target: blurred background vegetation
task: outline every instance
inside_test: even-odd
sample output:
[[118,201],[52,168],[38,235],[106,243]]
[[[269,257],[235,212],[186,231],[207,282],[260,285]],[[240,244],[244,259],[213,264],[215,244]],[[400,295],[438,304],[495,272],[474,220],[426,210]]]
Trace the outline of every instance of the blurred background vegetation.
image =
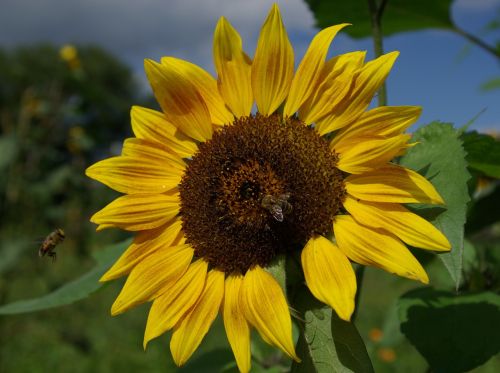
[[[129,236],[117,230],[107,230],[95,235],[95,226],[88,221],[91,215],[116,197],[113,191],[84,177],[84,169],[96,161],[120,152],[123,139],[131,135],[129,113],[133,104],[155,107],[152,96],[143,96],[128,67],[104,50],[93,46],[75,46],[33,45],[0,50],[0,305],[49,293],[91,270],[96,263],[91,255],[111,243],[121,241]],[[34,313],[0,316],[0,372],[172,372],[177,370],[171,360],[166,336],[151,343],[146,353],[142,349],[142,339],[148,306],[141,306],[115,318],[110,318],[109,309],[124,281],[116,281],[102,287],[99,292],[77,303]],[[399,331],[396,302],[400,295],[420,285],[368,267],[366,271],[356,322],[377,372],[428,372],[428,363]],[[460,285],[461,291],[499,291],[500,229],[498,222],[500,188],[495,177],[471,168],[470,192],[474,199],[469,206],[469,220],[465,228],[470,241],[465,245],[463,279]],[[231,372],[234,368],[220,319],[187,366],[179,371],[205,372],[225,370]],[[256,339],[254,347],[256,360],[255,371],[280,372],[287,368],[275,350],[267,348]],[[58,258],[54,264],[49,258],[38,258],[38,248],[44,237],[58,226],[65,230],[67,238],[58,249]],[[454,284],[436,256],[419,254],[419,259],[425,264],[434,285],[442,289],[454,289]],[[486,363],[474,372],[500,372],[500,358],[488,355],[483,359]],[[310,1],[313,12],[319,2]],[[498,89],[492,80],[488,89]],[[474,142],[475,138],[468,136],[462,140]]]

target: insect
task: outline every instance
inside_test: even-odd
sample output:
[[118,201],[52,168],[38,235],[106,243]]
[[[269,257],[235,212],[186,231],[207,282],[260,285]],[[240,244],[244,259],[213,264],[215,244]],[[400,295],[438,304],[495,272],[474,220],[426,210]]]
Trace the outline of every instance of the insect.
[[286,193],[278,196],[266,195],[262,198],[261,202],[261,206],[265,209],[270,212],[274,219],[280,222],[283,222],[284,216],[292,211],[292,205],[288,201],[290,197],[290,193]]
[[52,232],[45,238],[40,247],[38,252],[40,257],[47,255],[52,258],[52,262],[56,260],[56,254],[55,249],[57,245],[64,241],[65,237],[65,234],[63,230],[58,228]]

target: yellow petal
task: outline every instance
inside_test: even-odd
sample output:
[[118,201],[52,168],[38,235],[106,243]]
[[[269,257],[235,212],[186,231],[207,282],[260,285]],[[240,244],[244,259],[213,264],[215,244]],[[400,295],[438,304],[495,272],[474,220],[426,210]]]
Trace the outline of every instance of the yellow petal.
[[325,64],[325,59],[330,45],[337,33],[349,24],[341,24],[329,27],[319,32],[313,39],[303,59],[302,60],[292,81],[288,98],[284,108],[284,116],[291,116],[298,110],[301,105],[313,92]]
[[334,111],[317,122],[318,127],[321,128],[320,134],[324,134],[341,128],[355,121],[366,109],[372,100],[373,96],[383,83],[387,77],[399,53],[400,52],[391,52],[365,64],[357,76],[355,80],[348,99],[343,103],[342,107]]
[[115,279],[129,273],[132,269],[146,257],[163,247],[166,247],[183,244],[184,237],[181,232],[182,222],[180,219],[175,219],[165,225],[152,230],[139,231],[134,238],[134,241],[106,273],[100,279],[101,282],[108,281]]
[[178,366],[182,366],[189,358],[199,345],[216,317],[224,295],[224,273],[216,270],[211,270],[208,274],[205,287],[195,306],[192,310],[174,329],[170,343],[170,347],[173,359]]
[[134,231],[153,229],[166,223],[177,215],[179,211],[179,194],[133,194],[121,196],[93,215],[90,220],[94,223],[99,224],[104,224],[108,227],[114,226],[125,230]]
[[409,169],[392,164],[387,165],[371,172],[359,175],[350,175],[345,180],[345,187],[347,192],[352,196],[362,200],[376,202],[407,203],[418,203],[443,204],[444,202],[431,183],[421,175]]
[[337,246],[327,239],[322,236],[315,236],[310,239],[302,251],[301,257],[306,283],[311,292],[316,298],[332,307],[343,320],[349,321],[354,310],[355,305],[354,301],[356,290],[356,277],[350,262]]
[[174,327],[198,300],[204,289],[207,275],[208,265],[204,260],[198,260],[191,264],[184,275],[164,293],[155,299],[151,307],[148,318],[145,332],[143,345],[145,350],[148,342]]
[[137,106],[133,106],[131,110],[131,120],[133,133],[138,138],[157,142],[162,144],[183,158],[189,158],[196,153],[198,148],[196,142],[177,129],[173,124],[167,121],[163,113],[153,110]]
[[236,117],[249,116],[253,105],[253,96],[251,84],[251,60],[243,51],[241,38],[239,34],[225,18],[221,17],[216,27],[213,46],[214,62],[218,76],[218,88],[221,95],[224,100]]
[[136,138],[129,138],[124,141],[122,152],[122,156],[126,156],[135,157],[144,161],[145,162],[163,162],[169,168],[174,168],[181,171],[185,171],[186,164],[182,158],[170,150],[165,146],[157,142]]
[[194,139],[203,142],[211,138],[213,130],[210,113],[204,100],[194,84],[190,81],[174,67],[162,65],[150,60],[145,60],[145,68],[147,76],[157,100],[161,107],[167,119],[184,133]]
[[216,80],[206,71],[196,65],[184,60],[171,57],[164,57],[160,60],[162,64],[176,70],[194,85],[203,98],[206,105],[210,113],[212,123],[220,125],[231,123],[234,118],[230,111],[226,108],[225,103],[218,91]]
[[167,290],[171,284],[175,283],[186,271],[191,261],[195,251],[188,245],[179,245],[179,246],[163,248],[142,260],[131,272],[122,290],[112,306],[111,313],[115,315],[119,314],[137,305],[153,299]]
[[353,138],[351,141],[338,144],[335,150],[339,155],[338,168],[345,172],[353,174],[359,174],[371,171],[384,165],[401,153],[402,150],[406,149],[408,140],[411,138],[411,135],[400,135],[389,138],[377,137],[367,137]]
[[263,339],[279,348],[294,360],[300,361],[295,352],[292,337],[292,329],[290,313],[288,307],[285,296],[280,286],[272,276],[260,267],[257,266],[247,271],[241,288],[240,305],[242,306],[245,317],[258,331],[261,335]]
[[[352,87],[354,79],[358,71],[362,67],[365,58],[366,52],[353,52],[340,55],[326,62],[323,69],[317,85],[314,89],[308,100],[305,101],[299,110],[299,116],[305,123],[310,124],[314,122],[335,110],[343,103]],[[320,127],[315,129],[320,133]]]
[[395,274],[411,279],[418,280],[426,284],[428,283],[428,277],[425,271],[420,264],[410,252],[397,238],[386,232],[380,229],[374,228],[369,228],[359,224],[350,216],[346,215],[336,216],[333,226],[336,240],[341,251],[352,260],[360,264],[374,266]]
[[382,203],[359,201],[347,195],[343,205],[349,213],[361,224],[375,228],[381,228],[394,234],[407,244],[416,247],[438,251],[448,251],[452,248],[446,237],[435,227],[429,222],[398,204],[388,203]]
[[401,134],[418,119],[421,113],[421,107],[413,106],[382,106],[368,111],[362,114],[357,120],[347,127],[345,127],[338,132],[330,143],[331,149],[342,143],[358,137],[375,136],[391,137]]
[[97,180],[115,190],[122,193],[132,194],[141,193],[162,193],[176,188],[180,182],[183,174],[182,170],[175,168],[169,166],[168,162],[163,162],[156,160],[146,160],[142,158],[123,156],[117,156],[96,163],[86,170],[86,175],[91,178]]
[[253,93],[257,104],[258,111],[264,115],[270,115],[278,108],[288,95],[293,76],[294,62],[293,50],[287,36],[286,30],[282,22],[278,6],[274,4],[261,30],[254,59],[252,66],[251,79]]
[[247,321],[244,316],[242,307],[240,304],[240,291],[243,281],[243,276],[239,275],[230,275],[225,282],[225,294],[223,308],[223,316],[226,333],[237,363],[240,372],[249,372],[251,365],[250,336],[250,329]]

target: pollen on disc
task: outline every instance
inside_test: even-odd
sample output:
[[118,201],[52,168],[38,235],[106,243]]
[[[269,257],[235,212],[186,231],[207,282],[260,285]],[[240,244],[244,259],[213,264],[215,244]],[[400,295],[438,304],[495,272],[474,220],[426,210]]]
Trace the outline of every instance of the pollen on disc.
[[190,162],[180,185],[181,211],[184,232],[188,243],[194,247],[196,255],[205,259],[214,267],[228,273],[244,273],[254,265],[265,266],[279,254],[289,252],[300,247],[314,234],[328,234],[331,230],[333,218],[341,207],[345,194],[342,173],[336,168],[338,156],[329,149],[327,142],[312,129],[297,119],[289,118],[283,119],[280,115],[266,116],[258,115],[242,118],[216,132],[211,140],[201,144]]

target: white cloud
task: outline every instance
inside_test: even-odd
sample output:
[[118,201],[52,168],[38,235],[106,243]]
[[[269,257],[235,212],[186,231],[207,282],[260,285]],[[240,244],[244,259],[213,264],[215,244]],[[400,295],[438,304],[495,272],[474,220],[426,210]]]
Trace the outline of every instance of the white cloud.
[[489,9],[493,10],[500,6],[500,0],[456,0],[453,5],[458,9],[465,11],[484,11]]
[[[252,55],[254,50],[260,28],[274,1],[270,0],[239,1],[231,0],[150,0],[134,1],[112,0],[2,0],[2,11],[0,15],[0,46],[9,46],[38,42],[51,42],[60,45],[66,43],[91,43],[100,45],[121,57],[136,69],[140,68],[143,58],[159,59],[162,55],[171,55],[190,60],[212,70],[212,34],[219,17],[223,15],[237,28],[243,38],[245,49]],[[288,32],[299,40],[299,45],[295,46],[298,56],[302,54],[313,33],[313,17],[306,4],[300,0],[278,1]]]

